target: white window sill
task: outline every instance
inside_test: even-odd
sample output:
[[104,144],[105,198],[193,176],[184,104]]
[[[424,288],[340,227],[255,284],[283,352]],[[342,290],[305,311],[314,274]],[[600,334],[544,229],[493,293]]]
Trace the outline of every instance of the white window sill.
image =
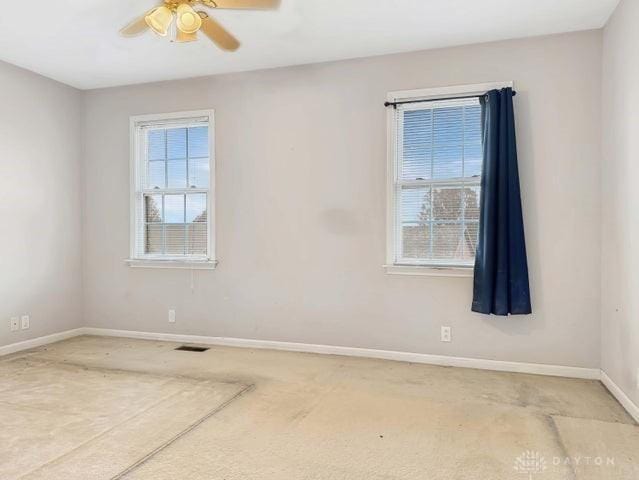
[[384,265],[386,274],[398,275],[419,276],[455,277],[463,277],[472,278],[474,273],[473,267],[456,267],[420,265]]
[[215,269],[218,262],[213,260],[176,260],[146,259],[128,259],[124,262],[130,267],[139,268],[165,268],[188,269]]

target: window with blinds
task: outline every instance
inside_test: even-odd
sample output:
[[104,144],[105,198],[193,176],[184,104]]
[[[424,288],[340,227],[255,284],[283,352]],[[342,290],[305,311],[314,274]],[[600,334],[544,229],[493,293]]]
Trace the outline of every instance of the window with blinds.
[[211,196],[212,134],[212,114],[180,117],[180,115],[144,117],[133,122],[135,162],[135,187],[133,195],[135,224],[132,240],[132,258],[140,260],[208,261],[212,258],[211,245],[211,224],[212,200]]
[[393,264],[398,265],[413,265],[455,267],[469,267],[473,265],[478,236],[480,181],[482,162],[482,143],[481,108],[478,97],[450,100],[438,100],[401,104],[393,111],[394,146],[393,163],[394,176],[393,183]]

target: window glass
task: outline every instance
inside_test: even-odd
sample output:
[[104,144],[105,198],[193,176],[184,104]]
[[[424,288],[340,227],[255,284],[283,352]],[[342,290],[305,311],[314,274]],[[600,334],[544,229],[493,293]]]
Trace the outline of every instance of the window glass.
[[478,98],[427,102],[399,105],[395,112],[394,126],[396,130],[395,167],[396,174],[395,185],[395,264],[471,266],[474,262],[478,231],[480,186],[482,151],[481,107]]
[[136,126],[137,143],[144,146],[136,160],[140,176],[136,193],[136,221],[134,258],[157,257],[184,258],[193,257],[204,258],[209,256],[209,197],[210,173],[209,122],[201,120],[166,121],[166,126],[162,126],[163,121],[159,120],[147,125],[141,123]]

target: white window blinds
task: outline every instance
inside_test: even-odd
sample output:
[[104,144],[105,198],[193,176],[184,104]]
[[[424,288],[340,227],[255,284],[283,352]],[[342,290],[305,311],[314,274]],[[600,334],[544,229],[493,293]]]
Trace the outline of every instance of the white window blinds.
[[209,260],[211,256],[210,248],[211,176],[211,118],[206,116],[193,118],[137,121],[134,126],[136,160],[135,169],[134,218],[133,258],[155,260]]
[[398,265],[473,266],[478,234],[480,183],[482,159],[481,107],[478,98],[461,99],[423,102],[398,105],[394,113],[395,142],[394,151],[394,263]]

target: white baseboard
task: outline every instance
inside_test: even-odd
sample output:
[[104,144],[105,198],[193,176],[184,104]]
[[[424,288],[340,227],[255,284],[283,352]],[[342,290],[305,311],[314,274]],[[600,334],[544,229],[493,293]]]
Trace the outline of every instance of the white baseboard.
[[362,348],[249,339],[143,332],[87,327],[83,327],[0,347],[0,356],[41,346],[82,335],[90,335],[129,338],[197,344],[277,350],[381,359],[442,366],[446,366],[531,374],[587,379],[600,379],[600,369],[578,367],[493,360],[382,350]]
[[0,356],[2,356],[18,352],[45,345],[72,338],[84,334],[84,328],[78,328],[35,338],[3,346],[0,346]]
[[172,334],[143,332],[94,328],[84,328],[84,333],[90,335],[120,337],[210,345],[266,349],[347,356],[373,358],[443,366],[447,366],[554,376],[587,379],[600,379],[600,370],[595,368],[588,368],[491,360],[447,356],[360,348],[261,340]]
[[639,422],[639,408],[606,373],[598,369],[544,364],[527,363],[480,359],[360,348],[261,340],[174,334],[144,332],[86,327],[82,327],[0,347],[0,356],[6,355],[83,335],[89,335],[141,339],[196,344],[265,349],[381,359],[442,366],[446,366],[562,377],[601,380],[613,395],[637,422]]
[[619,402],[634,419],[635,421],[639,423],[639,405],[635,404],[611,378],[602,370],[601,373],[601,379],[602,383],[606,386],[611,393]]

